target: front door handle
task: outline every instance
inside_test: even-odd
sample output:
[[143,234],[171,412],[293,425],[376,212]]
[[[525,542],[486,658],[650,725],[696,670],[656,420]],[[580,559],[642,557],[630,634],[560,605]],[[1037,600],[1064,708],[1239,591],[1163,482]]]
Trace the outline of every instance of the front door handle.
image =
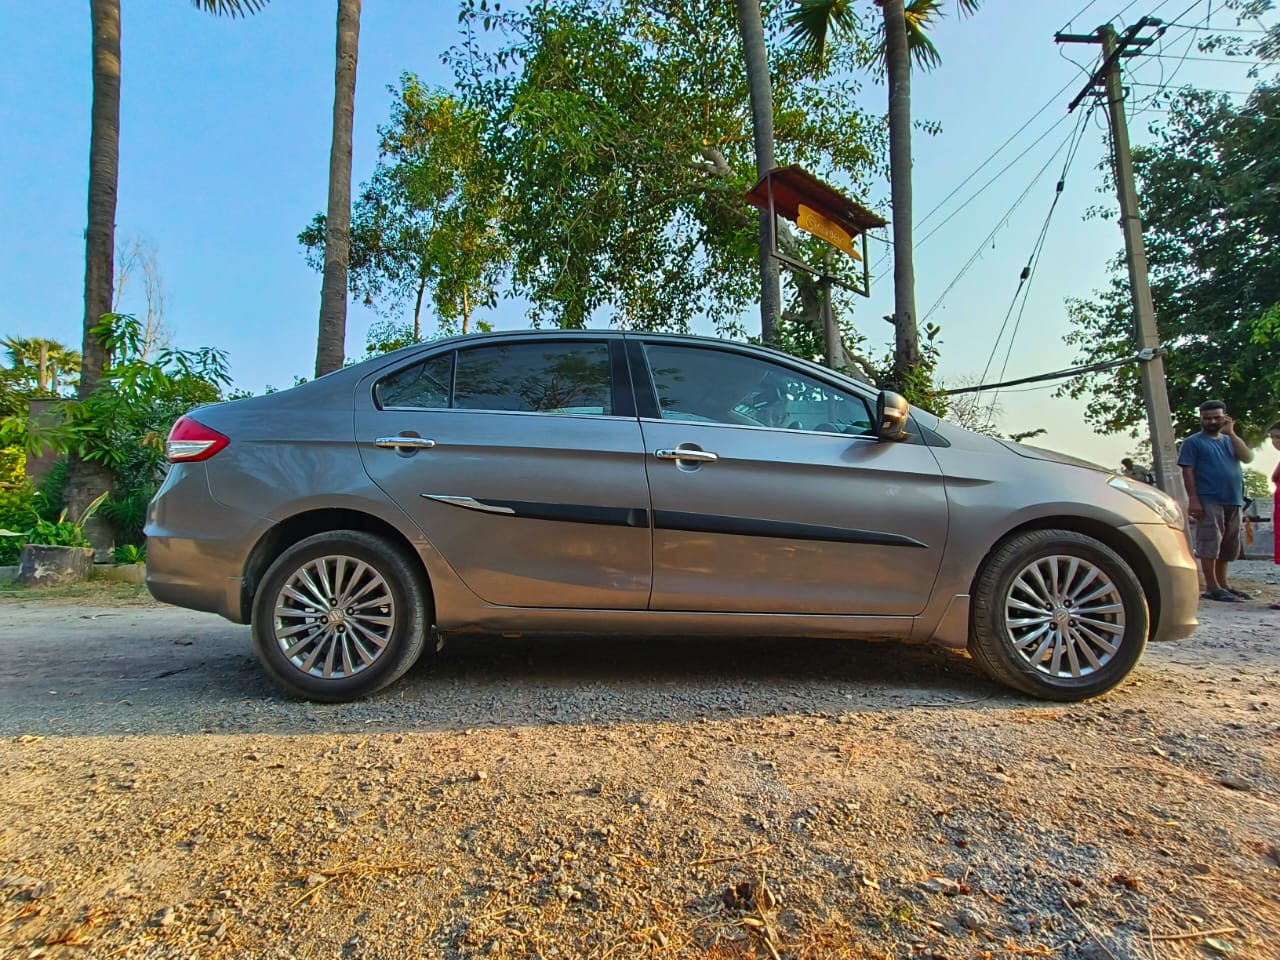
[[406,436],[395,436],[393,437],[383,437],[375,439],[374,443],[375,447],[397,449],[403,448],[418,449],[428,449],[436,446],[436,441],[426,438]]
[[719,457],[716,453],[694,449],[676,448],[678,449],[660,449],[654,452],[658,459],[668,460],[700,462],[708,463],[717,461]]

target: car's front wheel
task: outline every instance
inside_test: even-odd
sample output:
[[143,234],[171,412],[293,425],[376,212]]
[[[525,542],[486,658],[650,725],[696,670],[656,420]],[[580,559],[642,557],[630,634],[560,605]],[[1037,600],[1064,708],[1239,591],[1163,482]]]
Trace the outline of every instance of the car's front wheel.
[[291,694],[315,701],[344,702],[368,695],[400,678],[421,655],[430,618],[430,606],[421,570],[399,549],[381,537],[358,531],[337,531],[311,536],[290,547],[271,565],[257,591],[253,607],[252,630],[255,648],[267,672]]
[[1102,694],[1120,684],[1136,665],[1144,649],[1149,631],[1149,611],[1143,590],[1133,570],[1114,550],[1092,537],[1074,531],[1042,530],[1019,534],[997,548],[983,568],[974,587],[970,652],[981,666],[996,679],[1016,689],[1048,700],[1075,701]]

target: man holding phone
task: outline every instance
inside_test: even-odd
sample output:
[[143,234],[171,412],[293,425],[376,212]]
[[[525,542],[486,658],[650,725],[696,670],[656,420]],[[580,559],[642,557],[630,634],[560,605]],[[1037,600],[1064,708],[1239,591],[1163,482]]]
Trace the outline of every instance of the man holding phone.
[[1189,500],[1188,511],[1194,525],[1193,552],[1200,561],[1206,588],[1202,598],[1222,602],[1238,602],[1251,599],[1249,595],[1231,588],[1227,581],[1228,563],[1239,557],[1241,545],[1241,514],[1243,503],[1243,464],[1251,462],[1254,454],[1236,433],[1223,401],[1209,400],[1199,406],[1201,431],[1183,440],[1178,458]]

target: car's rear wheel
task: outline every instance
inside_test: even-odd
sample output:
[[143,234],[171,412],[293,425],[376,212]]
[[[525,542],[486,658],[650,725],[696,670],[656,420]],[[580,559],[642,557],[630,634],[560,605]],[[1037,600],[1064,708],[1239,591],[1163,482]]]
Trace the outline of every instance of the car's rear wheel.
[[968,648],[980,666],[1000,682],[1039,698],[1076,702],[1105,692],[1121,683],[1137,663],[1145,647],[1149,630],[1149,611],[1141,585],[1132,569],[1115,551],[1094,538],[1073,531],[1041,530],[1016,535],[997,549],[980,572],[974,591],[972,629]]
[[286,550],[268,569],[254,599],[252,630],[255,647],[267,672],[290,693],[307,699],[329,702],[347,701],[366,696],[397,680],[421,656],[430,619],[430,604],[421,571],[404,552],[380,537],[359,531],[336,531],[308,537]]

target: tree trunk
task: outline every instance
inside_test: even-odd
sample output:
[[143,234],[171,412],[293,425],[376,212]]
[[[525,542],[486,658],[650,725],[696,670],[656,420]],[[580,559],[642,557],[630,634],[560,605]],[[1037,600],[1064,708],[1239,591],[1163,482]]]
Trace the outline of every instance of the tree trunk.
[[413,343],[421,342],[420,321],[421,308],[425,291],[426,279],[420,278],[417,290],[413,318]]
[[[79,396],[85,398],[97,388],[108,360],[104,345],[91,331],[112,308],[114,277],[114,234],[117,199],[121,73],[121,21],[119,0],[91,0],[92,38],[92,94],[90,158],[87,213],[83,333]],[[71,456],[64,501],[71,516],[79,515],[104,489],[110,489],[114,480],[109,468]],[[86,533],[100,553],[110,549],[110,526],[95,516],[86,527]]]
[[903,0],[883,0],[888,95],[889,148],[894,262],[895,310],[894,316],[895,342],[893,377],[899,389],[920,359],[914,288],[914,273],[912,239],[912,163],[911,152],[910,63]]
[[[765,45],[759,0],[736,0],[739,27],[743,48],[752,111],[754,144],[758,177],[762,177],[775,167],[772,91],[767,52]],[[761,338],[767,344],[773,344],[781,303],[778,262],[771,254],[772,217],[768,211],[762,210],[759,215],[759,250],[761,285]]]
[[352,136],[361,0],[338,0],[335,83],[324,262],[317,355],[315,373],[317,377],[340,368],[344,362],[348,285],[351,203]]
[[462,292],[463,300],[462,323],[462,332],[464,335],[469,333],[470,323],[470,316],[471,312],[469,302],[468,291],[464,285]]
[[107,360],[104,346],[91,331],[112,308],[114,277],[114,234],[117,198],[121,68],[121,25],[119,0],[91,0],[93,50],[91,142],[87,214],[82,362],[79,395],[85,398],[96,388]]
[[42,392],[48,390],[49,376],[49,345],[47,341],[41,341],[38,346],[38,353],[37,376],[38,389]]

